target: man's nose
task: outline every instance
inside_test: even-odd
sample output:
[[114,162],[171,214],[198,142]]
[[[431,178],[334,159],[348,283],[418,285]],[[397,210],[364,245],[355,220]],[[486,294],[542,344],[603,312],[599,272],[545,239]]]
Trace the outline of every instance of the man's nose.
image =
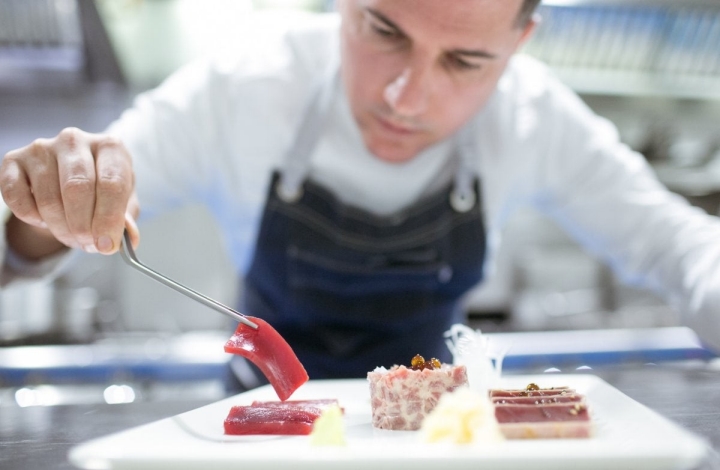
[[428,103],[428,81],[427,72],[419,68],[406,67],[399,76],[386,86],[383,95],[386,102],[397,116],[414,117],[420,115],[426,111]]

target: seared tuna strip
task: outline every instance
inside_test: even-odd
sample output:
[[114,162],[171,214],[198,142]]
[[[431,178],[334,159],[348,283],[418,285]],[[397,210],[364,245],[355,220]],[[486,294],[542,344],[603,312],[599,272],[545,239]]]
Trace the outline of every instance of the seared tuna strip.
[[560,403],[533,405],[521,404],[495,404],[495,415],[500,425],[501,432],[508,439],[539,438],[586,438],[592,436],[592,425],[588,408],[584,403]]
[[532,406],[511,404],[501,405],[496,404],[495,409],[495,416],[499,423],[535,422],[564,421],[589,421],[590,417],[587,406],[581,403],[558,403],[556,404],[549,404]]

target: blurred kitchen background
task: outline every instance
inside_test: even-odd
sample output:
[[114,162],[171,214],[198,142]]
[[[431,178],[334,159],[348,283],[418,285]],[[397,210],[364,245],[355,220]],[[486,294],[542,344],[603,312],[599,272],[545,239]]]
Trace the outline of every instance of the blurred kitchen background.
[[[68,125],[99,133],[120,113],[137,93],[155,86],[182,64],[207,54],[231,53],[237,41],[253,41],[242,33],[251,12],[302,9],[316,11],[333,9],[333,1],[303,0],[0,0],[0,156],[39,137],[51,137]],[[104,383],[104,401],[128,401],[191,394],[221,395],[219,377],[226,372],[226,356],[219,346],[233,328],[224,317],[129,269],[118,257],[80,255],[79,263],[57,280],[14,286],[0,290],[0,391],[0,401],[33,404],[81,399],[82,394],[62,397],[59,391],[39,393],[46,384]],[[538,10],[543,22],[524,51],[545,61],[595,109],[616,123],[625,142],[646,156],[667,186],[713,215],[720,209],[720,0],[547,1]],[[550,221],[528,210],[513,218],[506,231],[494,278],[471,293],[465,302],[471,324],[485,332],[558,331],[576,329],[614,334],[621,331],[663,332],[664,345],[697,353],[693,337],[680,328],[677,312],[647,291],[623,285],[606,267],[582,251]],[[138,256],[145,264],[223,303],[235,305],[238,281],[211,216],[199,207],[189,207],[144,224]],[[87,396],[97,396],[97,386],[88,387]]]

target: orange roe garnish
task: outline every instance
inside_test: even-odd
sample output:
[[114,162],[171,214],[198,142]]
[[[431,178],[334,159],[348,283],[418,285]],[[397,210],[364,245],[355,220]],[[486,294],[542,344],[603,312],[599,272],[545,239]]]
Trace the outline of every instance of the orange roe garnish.
[[441,364],[439,360],[435,358],[433,358],[426,362],[422,355],[417,354],[412,358],[411,363],[411,370],[422,370],[426,369],[431,370],[440,368]]

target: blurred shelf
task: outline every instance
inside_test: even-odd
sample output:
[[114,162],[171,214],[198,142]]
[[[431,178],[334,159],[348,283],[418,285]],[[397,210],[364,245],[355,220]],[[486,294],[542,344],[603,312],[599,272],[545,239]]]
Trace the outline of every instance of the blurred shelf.
[[607,95],[641,97],[669,97],[683,99],[702,99],[720,100],[720,75],[714,76],[673,75],[639,71],[613,70],[565,67],[553,67],[554,71],[561,80],[580,94],[593,95]]
[[664,0],[643,0],[613,1],[609,0],[561,1],[544,1],[537,11],[541,20],[534,35],[523,51],[547,63],[567,83],[580,93],[613,95],[652,96],[720,100],[720,21],[720,2],[707,0],[668,1]]

